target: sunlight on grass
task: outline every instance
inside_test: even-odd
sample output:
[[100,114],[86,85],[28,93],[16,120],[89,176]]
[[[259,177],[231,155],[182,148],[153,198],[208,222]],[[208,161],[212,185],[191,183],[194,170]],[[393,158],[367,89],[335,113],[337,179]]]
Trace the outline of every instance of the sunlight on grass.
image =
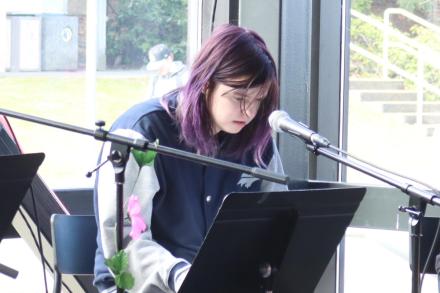
[[[100,119],[106,121],[106,129],[108,129],[114,120],[129,107],[146,99],[148,83],[148,77],[98,77],[96,85],[96,117],[91,121],[87,114],[86,87],[85,77],[78,75],[60,75],[46,76],[6,76],[0,77],[0,108],[14,111],[89,129],[95,129],[94,120]],[[42,152],[46,153],[46,159],[38,172],[51,188],[61,188],[80,186],[89,186],[93,185],[93,180],[85,178],[84,174],[95,165],[100,143],[90,137],[29,122],[11,118],[10,121],[20,144],[25,152]]]
[[146,99],[148,80],[140,78],[114,79],[106,78],[107,79],[101,78],[97,80],[97,92],[96,103],[97,113],[96,118],[106,121],[110,123],[112,122],[129,107]]

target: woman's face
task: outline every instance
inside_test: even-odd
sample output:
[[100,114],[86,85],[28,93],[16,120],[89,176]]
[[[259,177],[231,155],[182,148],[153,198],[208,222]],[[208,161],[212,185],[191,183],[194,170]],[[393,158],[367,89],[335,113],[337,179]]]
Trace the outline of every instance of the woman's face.
[[209,110],[213,121],[213,133],[214,135],[221,131],[232,134],[235,134],[241,131],[245,126],[251,122],[257,113],[264,96],[259,96],[261,93],[260,87],[253,87],[248,89],[244,88],[234,88],[221,83],[216,83],[213,89],[207,91],[207,95],[210,95],[211,101]]

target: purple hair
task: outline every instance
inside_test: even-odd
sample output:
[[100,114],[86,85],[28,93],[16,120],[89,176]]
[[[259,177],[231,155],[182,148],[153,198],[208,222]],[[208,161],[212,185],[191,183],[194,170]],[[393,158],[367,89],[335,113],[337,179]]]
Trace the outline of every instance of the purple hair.
[[[248,151],[252,152],[253,159],[259,166],[265,166],[262,157],[265,150],[271,139],[271,130],[267,121],[269,114],[277,108],[279,100],[279,91],[277,74],[274,61],[261,37],[253,31],[233,25],[224,25],[217,28],[212,35],[204,44],[193,63],[188,83],[181,89],[178,104],[176,117],[181,129],[181,139],[188,145],[195,148],[198,153],[205,155],[216,155],[219,150],[218,139],[212,135],[213,121],[210,115],[209,107],[212,96],[205,97],[204,92],[210,92],[218,81],[232,87],[247,89],[251,87],[260,86],[261,92],[266,95],[262,102],[254,119],[237,134],[233,135],[226,148],[221,150],[226,154],[238,158],[243,158]],[[244,104],[241,105],[244,111]]]

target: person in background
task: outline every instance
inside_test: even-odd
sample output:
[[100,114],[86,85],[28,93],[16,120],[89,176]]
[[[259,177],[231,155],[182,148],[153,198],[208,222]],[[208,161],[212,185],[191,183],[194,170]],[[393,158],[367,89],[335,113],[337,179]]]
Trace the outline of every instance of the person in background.
[[[158,99],[150,99],[131,108],[112,125],[112,132],[127,136],[157,141],[162,145],[253,167],[261,167],[274,172],[283,173],[280,157],[272,137],[267,117],[279,106],[279,88],[276,65],[262,38],[253,31],[233,25],[223,25],[215,30],[210,38],[203,45],[191,68],[188,82],[182,87]],[[134,287],[128,292],[163,293],[178,292],[204,239],[221,205],[224,196],[232,192],[271,191],[287,190],[286,186],[259,179],[243,173],[200,164],[160,154],[156,155],[153,164],[143,164],[132,151],[126,165],[124,191],[124,206],[128,206],[132,195],[137,196],[140,206],[140,215],[147,226],[137,239],[129,239],[130,222],[125,221],[124,251],[128,254],[128,270],[134,277]],[[98,246],[95,262],[95,285],[100,292],[115,292],[114,277],[103,261],[116,253],[115,235],[116,203],[114,180],[114,171],[111,164],[106,164],[98,171],[95,192],[95,213],[98,224]],[[105,143],[102,152],[103,160],[109,155],[111,144]],[[151,52],[164,52],[164,47],[158,47]]]
[[149,61],[145,69],[152,74],[151,81],[149,85],[149,90],[147,96],[149,98],[158,98],[175,89],[182,87],[186,82],[188,78],[188,71],[185,65],[180,61],[174,61],[174,53],[164,44],[157,44],[150,49],[148,53]]

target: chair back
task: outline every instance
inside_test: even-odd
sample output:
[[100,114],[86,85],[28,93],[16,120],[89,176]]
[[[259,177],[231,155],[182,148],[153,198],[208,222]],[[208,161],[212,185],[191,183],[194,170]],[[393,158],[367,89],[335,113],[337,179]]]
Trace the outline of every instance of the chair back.
[[94,262],[97,245],[96,241],[97,231],[96,221],[94,215],[76,215],[54,214],[51,217],[51,222],[52,242],[54,254],[54,266],[57,271],[62,274],[71,274],[78,275],[93,274],[94,270]]

